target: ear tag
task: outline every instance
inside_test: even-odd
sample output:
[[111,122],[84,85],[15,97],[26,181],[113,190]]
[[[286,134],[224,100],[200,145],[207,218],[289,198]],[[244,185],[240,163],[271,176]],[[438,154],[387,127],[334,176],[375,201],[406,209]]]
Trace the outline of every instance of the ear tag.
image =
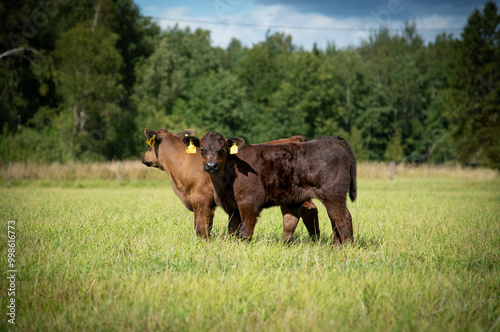
[[147,144],[152,147],[154,144],[154,140],[155,142],[156,135],[153,135],[150,139],[146,141]]
[[238,154],[238,147],[235,142],[234,144],[233,142],[233,144],[230,149],[230,154]]
[[193,144],[191,140],[190,143],[188,147],[186,148],[186,152],[189,154],[196,154],[196,148]]

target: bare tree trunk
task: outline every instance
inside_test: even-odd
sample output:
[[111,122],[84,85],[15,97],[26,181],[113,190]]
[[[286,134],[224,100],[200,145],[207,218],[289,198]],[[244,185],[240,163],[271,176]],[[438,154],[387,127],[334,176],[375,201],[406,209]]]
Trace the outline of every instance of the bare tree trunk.
[[36,49],[28,47],[18,47],[4,52],[0,54],[0,58],[11,55],[18,52],[24,51],[28,51],[32,52],[36,54],[40,54],[39,53]]
[[349,85],[347,85],[346,92],[346,102],[347,120],[347,124],[349,124],[350,120],[350,92]]
[[83,132],[84,130],[84,128],[86,120],[86,116],[84,111],[83,109],[80,113],[80,132]]
[[[85,128],[86,118],[85,109],[85,105],[86,103],[84,102],[81,109],[80,114],[80,122],[79,120],[80,128],[80,132],[83,132]],[[92,25],[92,32],[94,32],[97,26],[100,9],[102,0],[98,0]],[[85,102],[89,91],[87,89],[89,78],[89,69],[87,68],[85,75],[84,91]]]
[[74,118],[74,122],[73,135],[74,137],[77,133],[77,129],[79,126],[80,118],[79,120],[78,113],[78,104],[75,104],[73,112]]
[[78,104],[75,104],[73,111],[74,120],[73,133],[72,131],[70,150],[70,155],[73,155],[74,150],[75,140],[78,130],[80,120],[78,116]]
[[350,103],[350,92],[349,85],[347,85],[346,92],[346,105],[347,107],[345,108],[349,109]]
[[93,22],[92,27],[92,31],[94,31],[97,25],[99,14],[101,6],[101,0],[98,0],[95,13]]

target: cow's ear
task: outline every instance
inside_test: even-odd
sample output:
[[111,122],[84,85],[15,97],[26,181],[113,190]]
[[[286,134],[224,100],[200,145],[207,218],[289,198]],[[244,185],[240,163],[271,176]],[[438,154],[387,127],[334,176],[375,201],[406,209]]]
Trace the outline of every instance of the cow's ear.
[[300,135],[298,134],[291,137],[291,138],[295,139],[298,142],[303,142],[307,141],[307,139],[304,135]]
[[157,134],[157,133],[153,131],[146,128],[145,130],[145,134],[147,137],[146,144],[152,147],[153,147],[156,140]]
[[144,131],[146,136],[147,136],[148,140],[152,138],[154,135],[158,135],[157,134],[155,131],[151,130],[150,130],[146,128]]
[[193,136],[183,136],[181,139],[183,143],[187,146],[188,146],[192,143],[195,147],[200,147],[200,140],[197,138]]
[[186,129],[188,130],[184,130],[178,133],[177,132],[177,136],[181,137],[188,136],[193,136],[195,132],[195,130],[191,129]]
[[182,142],[186,145],[186,153],[191,154],[196,154],[196,147],[198,147],[200,146],[200,142],[198,138],[191,136],[185,136],[181,138]]
[[242,146],[244,143],[244,138],[234,137],[227,140],[227,145],[229,146],[230,150],[230,154],[236,155],[237,153],[238,155],[238,148]]
[[155,141],[156,142],[160,143],[162,140],[162,136],[157,132],[147,129],[145,129],[145,133],[147,137],[147,139],[146,143],[150,146],[154,146]]
[[244,143],[245,142],[243,138],[237,137],[233,137],[228,139],[227,138],[227,143],[229,147],[236,145],[237,147],[241,147]]

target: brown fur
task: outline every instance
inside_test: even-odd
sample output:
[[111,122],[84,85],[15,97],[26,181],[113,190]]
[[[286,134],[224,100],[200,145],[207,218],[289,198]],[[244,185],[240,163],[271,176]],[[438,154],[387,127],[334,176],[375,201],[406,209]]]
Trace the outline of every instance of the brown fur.
[[[146,166],[158,168],[165,171],[170,177],[174,191],[181,200],[185,207],[195,214],[194,226],[197,234],[201,236],[209,236],[213,221],[215,206],[221,204],[216,198],[210,178],[207,173],[203,171],[203,164],[199,148],[196,154],[189,154],[185,153],[186,148],[182,141],[182,137],[192,136],[194,130],[186,130],[176,135],[164,129],[153,131],[144,129],[148,140],[156,135],[153,145],[144,155],[142,161]],[[283,206],[283,238],[291,241],[300,216],[302,218],[312,238],[315,239],[319,237],[318,215],[317,208],[311,200],[302,205]],[[240,226],[241,220],[238,212],[230,217],[228,225],[229,234],[235,233]],[[290,138],[269,143],[298,142],[305,141],[305,136],[296,135]]]
[[240,236],[251,239],[258,216],[263,208],[277,205],[286,206],[298,206],[313,198],[319,199],[325,206],[332,223],[335,244],[351,242],[353,238],[352,219],[346,205],[346,193],[350,193],[351,201],[356,199],[356,160],[348,144],[341,137],[321,137],[309,142],[274,145],[257,145],[241,146],[237,155],[228,154],[228,148],[234,144],[243,145],[243,140],[239,138],[225,139],[220,133],[210,132],[203,137],[201,141],[194,137],[183,138],[185,144],[192,142],[201,149],[204,170],[209,174],[218,199],[227,213],[241,215],[242,223],[238,231]]

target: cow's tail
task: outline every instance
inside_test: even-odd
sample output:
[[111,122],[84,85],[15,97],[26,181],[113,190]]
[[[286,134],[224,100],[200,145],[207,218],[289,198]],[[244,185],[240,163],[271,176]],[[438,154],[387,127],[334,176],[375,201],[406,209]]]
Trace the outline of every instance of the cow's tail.
[[355,156],[347,142],[343,138],[339,137],[338,136],[340,145],[345,149],[348,154],[350,161],[350,179],[349,196],[352,202],[354,202],[357,196],[357,185],[356,180],[357,168],[357,164]]
[[352,202],[354,202],[357,196],[357,186],[356,179],[357,169],[356,160],[353,152],[349,149],[351,162],[350,169],[350,183],[349,196]]

